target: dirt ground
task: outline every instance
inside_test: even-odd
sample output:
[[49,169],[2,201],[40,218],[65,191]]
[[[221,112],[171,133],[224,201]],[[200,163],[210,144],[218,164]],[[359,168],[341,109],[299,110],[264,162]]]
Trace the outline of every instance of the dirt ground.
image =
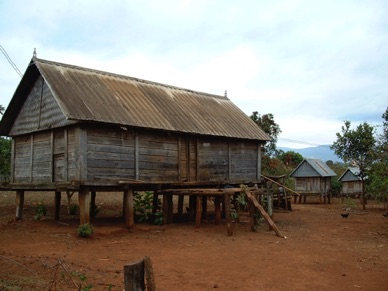
[[[66,196],[62,197],[61,222],[54,221],[54,195],[50,193],[25,193],[24,221],[15,221],[15,193],[0,192],[0,290],[76,290],[81,286],[80,290],[124,290],[123,266],[147,256],[151,258],[155,275],[155,282],[158,290],[367,290],[388,290],[388,218],[384,217],[381,206],[368,204],[367,211],[362,211],[359,205],[352,210],[348,218],[340,217],[345,205],[336,200],[331,204],[319,204],[310,199],[307,204],[293,204],[293,211],[274,210],[274,221],[287,239],[277,237],[265,224],[256,232],[249,231],[249,224],[242,216],[242,222],[237,226],[236,235],[232,237],[227,236],[225,223],[216,226],[210,218],[198,228],[194,228],[194,222],[178,223],[162,226],[136,224],[135,230],[129,231],[120,217],[122,195],[107,193],[97,195],[96,203],[100,206],[100,211],[93,223],[95,233],[89,239],[77,237],[78,217],[67,215]],[[35,204],[43,201],[49,213],[41,220],[35,220]]]

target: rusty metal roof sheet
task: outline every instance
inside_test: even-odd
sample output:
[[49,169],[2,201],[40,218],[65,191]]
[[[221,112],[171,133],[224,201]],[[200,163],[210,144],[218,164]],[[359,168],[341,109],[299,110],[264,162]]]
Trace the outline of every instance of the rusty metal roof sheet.
[[34,58],[29,67],[35,66],[35,70],[28,68],[23,78],[28,78],[29,70],[35,71],[32,75],[36,75],[36,67],[46,81],[65,117],[69,120],[77,121],[98,122],[121,125],[181,132],[196,134],[248,139],[270,140],[269,136],[262,130],[245,114],[226,97],[209,94],[144,80],[86,68]]
[[290,177],[329,177],[336,176],[336,173],[327,165],[322,160],[318,159],[310,158],[306,158],[290,173]]

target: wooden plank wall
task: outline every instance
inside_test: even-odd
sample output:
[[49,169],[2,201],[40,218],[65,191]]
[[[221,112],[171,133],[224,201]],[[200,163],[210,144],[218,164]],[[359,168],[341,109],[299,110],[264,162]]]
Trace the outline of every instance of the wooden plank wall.
[[135,157],[134,144],[135,140],[133,132],[119,129],[109,129],[89,128],[87,131],[87,158],[86,162],[87,168],[87,180],[124,179],[135,178]]

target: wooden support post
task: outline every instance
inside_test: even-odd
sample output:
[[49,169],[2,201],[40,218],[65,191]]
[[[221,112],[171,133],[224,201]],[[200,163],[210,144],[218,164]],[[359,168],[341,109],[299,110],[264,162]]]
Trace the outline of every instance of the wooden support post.
[[173,194],[169,195],[168,196],[168,221],[169,223],[173,223]]
[[203,196],[202,199],[202,220],[206,220],[207,218],[207,196]]
[[197,195],[196,198],[196,204],[195,221],[195,227],[200,227],[201,221],[202,210],[200,209],[202,208],[201,205],[202,205],[201,200],[202,197],[199,195]]
[[154,190],[153,195],[153,204],[152,213],[154,214],[159,210],[158,207],[158,195]]
[[219,224],[221,220],[221,196],[215,196],[215,224]]
[[254,205],[252,201],[248,199],[248,207],[250,218],[250,227],[251,231],[255,231],[256,229],[255,209]]
[[91,192],[90,209],[91,219],[93,219],[95,217],[96,213],[96,205],[95,201],[96,197],[96,192],[94,191]]
[[181,219],[183,214],[184,197],[184,195],[179,195],[178,198],[178,215],[179,219]]
[[163,220],[164,224],[169,224],[169,213],[168,196],[170,195],[166,194],[163,194]]
[[225,212],[227,227],[227,232],[228,236],[233,236],[234,234],[232,226],[232,219],[230,211],[230,199],[229,194],[224,194],[224,198]]
[[79,200],[80,220],[80,225],[85,224],[90,224],[90,194],[89,189],[85,188],[81,188],[79,192]]
[[59,191],[55,191],[55,220],[59,221],[60,219],[60,214],[61,198],[61,192]]
[[24,200],[24,192],[23,190],[20,190],[16,191],[16,220],[23,220],[23,216]]
[[249,200],[250,199],[251,200],[255,207],[259,210],[262,215],[267,221],[271,227],[279,237],[286,238],[286,237],[282,235],[280,231],[270,217],[265,211],[264,209],[255,198],[253,194],[251,192],[247,191],[246,193]]
[[140,260],[126,265],[124,267],[124,283],[125,291],[140,290],[145,290],[145,286],[144,277],[145,274],[144,269],[144,260]]
[[124,202],[125,212],[124,210],[125,215],[125,219],[126,227],[131,229],[134,225],[134,193],[133,189],[128,189],[124,190]]

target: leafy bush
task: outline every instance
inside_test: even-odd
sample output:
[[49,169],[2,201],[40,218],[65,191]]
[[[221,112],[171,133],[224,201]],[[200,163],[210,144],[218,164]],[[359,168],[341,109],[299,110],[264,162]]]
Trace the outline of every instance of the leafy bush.
[[35,207],[35,213],[34,218],[35,220],[39,220],[44,216],[46,216],[47,212],[46,207],[43,202],[39,202]]
[[92,225],[91,225],[88,223],[84,224],[82,224],[77,228],[77,232],[79,236],[86,238],[91,236],[92,235],[94,231]]
[[153,223],[157,225],[162,225],[163,223],[163,213],[160,211],[161,207],[161,202],[159,198],[157,202],[157,207],[158,211],[154,214],[152,213],[153,209],[153,192],[149,191],[144,191],[146,192],[137,193],[137,194],[134,198],[134,209],[135,213],[138,217],[138,221],[141,222],[148,222],[152,221],[152,218],[154,218]]

